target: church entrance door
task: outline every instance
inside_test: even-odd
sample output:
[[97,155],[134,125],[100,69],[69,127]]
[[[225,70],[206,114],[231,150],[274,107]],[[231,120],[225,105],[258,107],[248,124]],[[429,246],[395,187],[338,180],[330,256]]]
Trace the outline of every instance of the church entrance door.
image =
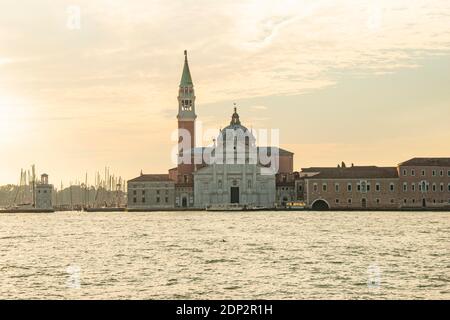
[[239,187],[231,187],[231,203],[239,203]]
[[182,207],[187,207],[187,199],[188,198],[184,197],[182,199]]

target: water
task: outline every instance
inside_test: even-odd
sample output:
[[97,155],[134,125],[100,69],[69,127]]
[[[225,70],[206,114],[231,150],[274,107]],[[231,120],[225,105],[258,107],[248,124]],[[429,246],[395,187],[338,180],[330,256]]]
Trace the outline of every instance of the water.
[[450,299],[450,213],[428,212],[257,212],[239,213],[235,212],[81,213],[48,214],[0,214],[0,299],[198,299]]

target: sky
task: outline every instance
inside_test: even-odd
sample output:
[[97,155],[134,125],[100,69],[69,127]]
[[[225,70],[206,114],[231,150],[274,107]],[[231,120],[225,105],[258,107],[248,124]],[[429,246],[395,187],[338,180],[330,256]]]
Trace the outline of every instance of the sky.
[[110,171],[127,179],[137,176],[142,169],[145,173],[164,173],[174,166],[171,159],[174,142],[171,138],[176,127],[177,93],[186,49],[195,87],[197,120],[203,129],[210,129],[199,142],[210,145],[214,131],[228,124],[236,102],[243,125],[257,129],[277,129],[280,134],[280,146],[295,153],[294,170],[310,166],[334,166],[343,161],[357,165],[393,166],[414,156],[450,156],[450,2],[446,0],[336,0],[293,1],[242,0],[220,1],[210,0],[118,1],[110,0],[32,1],[0,0],[0,184],[19,182],[20,169],[36,164],[38,173],[47,172],[55,185],[83,180],[87,171],[91,184],[95,173],[108,166]]

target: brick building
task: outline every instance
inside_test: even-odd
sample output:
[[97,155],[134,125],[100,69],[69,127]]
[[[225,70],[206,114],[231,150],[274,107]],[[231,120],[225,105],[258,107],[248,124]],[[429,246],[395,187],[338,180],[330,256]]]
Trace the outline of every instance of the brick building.
[[450,207],[450,158],[413,158],[398,165],[399,172],[400,190],[399,197],[402,207],[407,208],[435,208]]
[[450,209],[450,158],[414,158],[399,164],[397,167],[353,166],[348,167],[343,163],[336,167],[315,167],[302,169],[295,183],[296,199],[305,202],[308,208],[320,210],[347,209],[375,210],[392,209],[417,209],[421,208],[440,209]]

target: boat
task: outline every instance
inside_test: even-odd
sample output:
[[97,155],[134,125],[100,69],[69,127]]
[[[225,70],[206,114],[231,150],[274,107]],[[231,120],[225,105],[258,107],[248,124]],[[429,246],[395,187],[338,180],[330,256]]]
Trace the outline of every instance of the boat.
[[10,208],[0,209],[0,213],[53,213],[56,211],[53,209],[43,209],[29,208],[14,207]]
[[289,210],[305,210],[306,208],[306,203],[302,201],[293,201],[291,202],[287,202],[286,205],[286,209]]
[[91,208],[83,208],[83,211],[88,212],[125,212],[127,208],[123,207],[101,207],[97,208],[93,207]]
[[213,204],[206,207],[206,211],[260,211],[269,210],[269,208],[265,207],[261,207],[250,205],[243,205],[235,203],[231,204]]

